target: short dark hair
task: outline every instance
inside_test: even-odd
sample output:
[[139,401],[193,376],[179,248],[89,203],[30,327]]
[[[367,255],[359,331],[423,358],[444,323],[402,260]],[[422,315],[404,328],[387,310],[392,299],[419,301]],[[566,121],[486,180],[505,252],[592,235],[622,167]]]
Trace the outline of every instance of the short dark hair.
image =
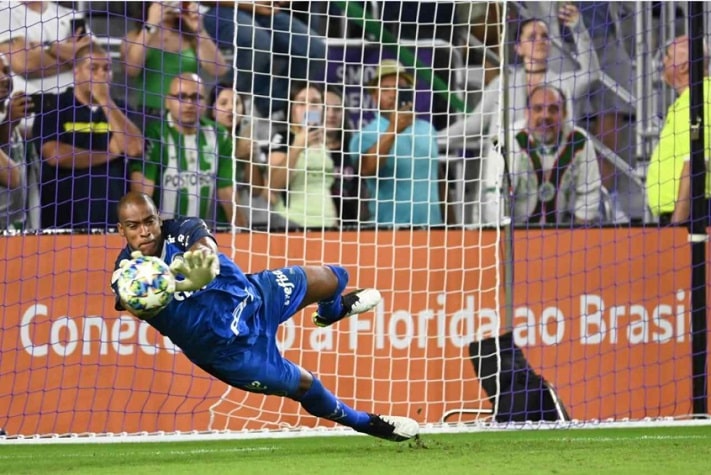
[[157,206],[151,197],[145,193],[136,191],[128,191],[119,201],[116,209],[118,221],[121,222],[121,213],[126,206],[131,205],[146,205],[152,208],[156,214],[159,214]]
[[559,96],[564,107],[566,107],[567,99],[565,93],[559,88],[551,84],[543,83],[534,87],[531,91],[526,98],[526,108],[528,109],[530,106],[530,99],[534,94],[540,90],[550,90],[556,92]]

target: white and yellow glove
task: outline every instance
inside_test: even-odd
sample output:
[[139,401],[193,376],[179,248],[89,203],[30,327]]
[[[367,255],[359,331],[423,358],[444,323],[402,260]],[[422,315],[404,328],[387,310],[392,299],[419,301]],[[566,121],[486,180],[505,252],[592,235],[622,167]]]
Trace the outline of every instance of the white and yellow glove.
[[219,273],[219,260],[217,254],[209,251],[197,250],[199,251],[188,251],[183,254],[182,259],[178,258],[170,265],[171,272],[175,275],[183,275],[183,280],[176,280],[176,291],[193,291],[201,289],[212,281]]

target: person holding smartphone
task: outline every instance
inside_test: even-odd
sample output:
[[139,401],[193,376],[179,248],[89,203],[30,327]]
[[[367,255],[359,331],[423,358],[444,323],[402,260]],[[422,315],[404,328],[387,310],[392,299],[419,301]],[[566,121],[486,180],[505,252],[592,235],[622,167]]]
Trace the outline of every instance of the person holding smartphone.
[[[10,66],[13,72],[28,81],[25,93],[42,92],[59,94],[73,84],[73,69],[77,51],[90,43],[92,39],[85,25],[75,22],[81,17],[76,11],[59,5],[55,2],[34,2],[13,1],[4,3],[0,17],[0,52],[7,54],[10,59]],[[65,19],[73,19],[72,23]]]
[[[14,82],[10,71],[9,62],[6,56],[0,54],[0,229],[11,229],[20,230],[28,228],[28,197],[31,191],[35,196],[38,192],[35,184],[30,188],[28,177],[28,163],[33,159],[27,155],[26,142],[17,127],[21,119],[31,113],[32,104],[28,97],[21,91],[14,91]],[[37,223],[33,221],[31,229],[36,229]]]
[[378,66],[374,79],[369,84],[371,93],[379,109],[378,115],[368,124],[352,136],[349,147],[359,165],[361,175],[365,180],[369,195],[376,199],[369,201],[369,210],[377,225],[443,225],[443,205],[440,195],[439,157],[435,130],[431,123],[416,117],[414,110],[414,80],[401,63],[395,60],[385,59]]
[[311,228],[327,228],[337,226],[338,219],[335,205],[331,197],[331,187],[334,181],[334,165],[325,143],[324,112],[324,101],[321,89],[305,82],[296,82],[292,88],[289,103],[287,128],[276,128],[267,151],[268,161],[268,184],[272,210],[293,225]]
[[121,46],[121,58],[124,63],[126,74],[133,79],[133,85],[138,93],[137,107],[143,114],[145,122],[159,121],[165,113],[165,101],[173,79],[183,73],[198,73],[210,83],[216,83],[229,69],[224,57],[210,36],[204,31],[203,18],[196,2],[152,2],[148,8],[145,21],[139,28],[127,34]]
[[[50,1],[37,2],[17,1],[2,2],[0,9],[0,53],[5,54],[8,59],[8,64],[14,75],[15,91],[27,94],[40,93],[59,94],[65,91],[73,85],[73,70],[77,52],[92,42],[92,36],[85,24],[75,23],[82,16],[79,12]],[[35,119],[39,116],[39,111],[34,111],[18,122],[16,129],[27,139],[31,138],[31,133]],[[40,205],[33,197],[32,208],[36,210]]]

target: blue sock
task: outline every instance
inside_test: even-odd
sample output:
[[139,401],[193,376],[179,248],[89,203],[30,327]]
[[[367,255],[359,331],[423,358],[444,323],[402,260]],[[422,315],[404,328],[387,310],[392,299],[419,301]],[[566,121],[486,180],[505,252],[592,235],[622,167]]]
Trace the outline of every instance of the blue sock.
[[360,431],[367,427],[370,420],[369,414],[363,412],[354,410],[335,397],[332,393],[327,390],[314,375],[312,385],[299,402],[306,411],[315,416],[327,419]]
[[343,313],[343,308],[341,299],[341,295],[347,285],[350,276],[344,267],[333,265],[328,265],[338,279],[338,286],[336,291],[330,300],[323,300],[318,302],[318,314],[323,318],[335,320],[341,318]]

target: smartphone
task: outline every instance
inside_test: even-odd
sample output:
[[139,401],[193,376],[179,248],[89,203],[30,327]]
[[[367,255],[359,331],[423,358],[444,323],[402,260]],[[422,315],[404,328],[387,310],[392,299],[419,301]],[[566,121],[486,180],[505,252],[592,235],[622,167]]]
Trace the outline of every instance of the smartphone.
[[411,89],[404,88],[406,89],[398,89],[398,93],[397,95],[399,108],[403,107],[414,102],[414,91]]
[[32,104],[32,110],[35,114],[39,114],[42,112],[43,100],[43,94],[41,93],[34,93],[29,95],[30,100]]
[[33,106],[33,111],[36,115],[42,113],[46,111],[50,111],[57,108],[57,97],[55,94],[45,93],[34,93],[29,95],[31,101]]
[[87,33],[86,26],[86,22],[84,18],[74,18],[70,20],[71,31],[74,35],[80,28],[81,30],[78,36],[81,37],[85,36]]
[[322,125],[322,115],[321,111],[315,110],[307,110],[304,117],[304,122],[306,126],[318,126]]

